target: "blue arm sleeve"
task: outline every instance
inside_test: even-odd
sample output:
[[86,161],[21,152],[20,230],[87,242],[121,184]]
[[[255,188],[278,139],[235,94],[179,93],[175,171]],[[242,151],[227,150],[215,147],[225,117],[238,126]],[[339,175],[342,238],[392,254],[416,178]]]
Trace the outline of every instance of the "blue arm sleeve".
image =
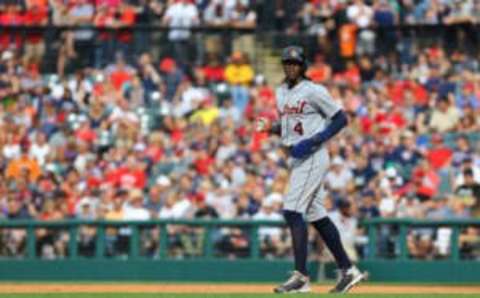
[[312,137],[312,139],[315,143],[316,144],[321,144],[327,141],[337,134],[339,132],[345,127],[347,126],[348,122],[346,113],[342,110],[341,110],[336,113],[333,116],[329,125],[323,130]]

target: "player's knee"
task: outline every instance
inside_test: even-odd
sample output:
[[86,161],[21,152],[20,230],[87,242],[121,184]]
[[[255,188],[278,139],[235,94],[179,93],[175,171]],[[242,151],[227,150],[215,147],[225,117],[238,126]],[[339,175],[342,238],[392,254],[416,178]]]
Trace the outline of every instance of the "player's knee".
[[283,215],[287,223],[287,224],[291,225],[304,224],[304,221],[303,216],[301,213],[289,210],[283,210]]
[[328,225],[332,223],[333,225],[333,223],[329,217],[327,216],[326,216],[312,222],[313,223],[318,227],[320,227],[320,228]]

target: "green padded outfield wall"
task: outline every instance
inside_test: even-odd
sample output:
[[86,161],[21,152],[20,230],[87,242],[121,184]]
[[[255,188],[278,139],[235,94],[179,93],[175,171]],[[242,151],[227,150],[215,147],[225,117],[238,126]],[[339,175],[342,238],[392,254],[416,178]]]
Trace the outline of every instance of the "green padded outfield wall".
[[[285,261],[240,260],[236,261],[218,260],[137,260],[133,261],[123,260],[67,260],[49,261],[33,260],[15,261],[0,261],[0,280],[7,281],[166,281],[204,282],[208,281],[223,282],[277,282],[286,278],[288,273],[292,268],[292,262]],[[377,261],[362,261],[359,266],[370,273],[369,280],[381,282],[439,282],[480,283],[480,266],[479,262],[455,261]],[[326,264],[324,276],[330,279],[335,277],[334,264]],[[309,270],[314,280],[319,274],[318,263],[309,263]]]
[[[0,280],[9,281],[140,281],[194,281],[203,282],[207,281],[266,282],[284,280],[292,269],[292,263],[288,261],[267,261],[241,260],[237,261],[217,260],[164,260],[160,261],[150,260],[62,260],[54,261],[29,260],[19,261],[0,261]],[[317,265],[312,262],[309,266],[309,271],[316,275]]]

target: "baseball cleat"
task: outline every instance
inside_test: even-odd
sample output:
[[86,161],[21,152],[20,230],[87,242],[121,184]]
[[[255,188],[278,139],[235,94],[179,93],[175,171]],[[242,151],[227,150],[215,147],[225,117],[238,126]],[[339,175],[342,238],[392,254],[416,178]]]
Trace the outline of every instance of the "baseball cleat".
[[286,282],[279,286],[274,289],[275,294],[276,293],[306,293],[311,291],[310,286],[309,278],[301,273],[297,271],[293,271],[292,275],[291,276]]
[[354,286],[363,280],[367,279],[367,274],[365,273],[360,272],[358,268],[356,266],[352,266],[350,269],[341,271],[341,275],[339,280],[334,288],[330,290],[330,293],[346,293]]

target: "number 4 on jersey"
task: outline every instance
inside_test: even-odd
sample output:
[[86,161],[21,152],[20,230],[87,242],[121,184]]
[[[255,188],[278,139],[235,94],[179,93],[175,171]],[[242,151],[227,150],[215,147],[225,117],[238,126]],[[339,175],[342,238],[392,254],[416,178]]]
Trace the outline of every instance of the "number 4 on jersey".
[[303,135],[304,131],[303,130],[302,122],[298,122],[294,127],[294,131],[298,133],[299,135]]

